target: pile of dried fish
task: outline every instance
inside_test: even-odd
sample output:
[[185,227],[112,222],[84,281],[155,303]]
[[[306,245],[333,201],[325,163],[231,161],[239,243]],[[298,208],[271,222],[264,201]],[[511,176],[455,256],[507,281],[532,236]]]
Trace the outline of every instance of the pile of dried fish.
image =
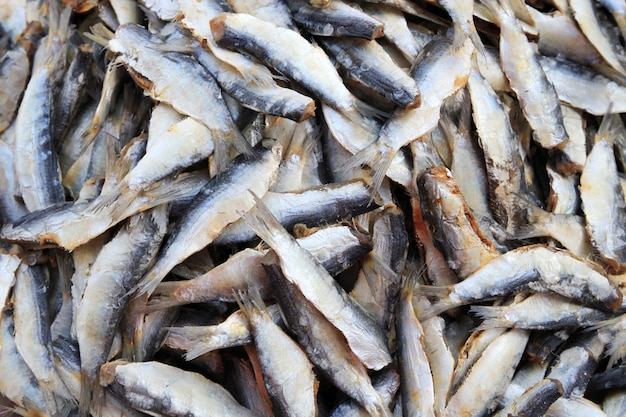
[[626,112],[626,5],[625,1],[415,0],[226,0],[3,0],[0,11],[0,391],[4,407],[22,416],[358,416],[626,416],[626,321],[622,283],[626,277],[626,130],[622,114]]

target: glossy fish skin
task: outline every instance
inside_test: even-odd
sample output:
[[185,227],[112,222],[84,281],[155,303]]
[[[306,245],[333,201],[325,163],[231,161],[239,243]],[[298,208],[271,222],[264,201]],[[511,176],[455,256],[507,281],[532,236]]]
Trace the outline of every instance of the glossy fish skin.
[[252,417],[257,415],[238,404],[224,388],[196,373],[182,370],[175,367],[157,362],[144,362],[130,363],[122,361],[115,361],[103,365],[101,372],[101,384],[116,395],[137,409],[150,413],[166,414],[172,416],[213,416],[218,417],[233,416]]
[[247,223],[277,254],[280,259],[283,274],[291,282],[295,284],[304,295],[346,338],[351,349],[369,369],[379,370],[391,362],[391,358],[382,329],[375,320],[359,307],[324,268],[307,252],[298,245],[296,240],[282,227],[257,197],[257,207],[253,212],[243,215]]
[[422,172],[418,179],[418,187],[422,211],[425,220],[431,225],[433,238],[438,247],[444,254],[451,268],[456,272],[460,279],[465,278],[483,265],[499,255],[493,243],[483,234],[465,201],[449,170],[444,167],[432,167]]
[[229,65],[221,61],[210,52],[197,46],[194,50],[194,56],[211,74],[225,91],[238,100],[245,106],[263,113],[285,117],[298,122],[305,120],[313,116],[315,111],[315,103],[312,99],[293,90],[281,87],[274,82],[262,85],[250,83]]
[[352,76],[370,87],[375,91],[391,100],[397,105],[403,108],[418,107],[421,101],[420,92],[415,80],[407,73],[397,66],[381,45],[373,41],[342,37],[333,37],[331,38],[320,38],[319,41],[327,52]]
[[275,413],[282,416],[292,416],[313,417],[317,416],[317,390],[318,382],[313,370],[313,365],[301,347],[292,339],[271,319],[259,294],[255,289],[251,288],[247,293],[239,292],[239,304],[248,320],[251,333],[253,337],[265,385],[270,395]]
[[[374,388],[380,395],[388,405],[390,406],[400,385],[400,376],[394,368],[389,367],[379,373],[373,377],[372,381]],[[330,414],[331,417],[366,417],[370,415],[352,399],[348,399],[334,408]]]
[[222,231],[227,226],[240,218],[243,211],[251,209],[254,203],[250,192],[265,194],[275,179],[282,153],[282,146],[276,145],[269,149],[262,146],[257,146],[258,159],[248,160],[242,155],[235,159],[228,169],[218,177],[214,177],[192,202],[185,215],[178,219],[172,232],[161,250],[159,258],[152,268],[144,276],[139,285],[139,292],[150,294],[171,269],[189,256],[211,243]]
[[[97,378],[100,366],[105,363],[109,354],[117,326],[132,290],[155,256],[165,232],[167,217],[167,207],[162,205],[151,210],[140,213],[129,219],[127,224],[102,248],[91,266],[85,289],[77,309],[76,322],[76,331],[81,355],[82,383],[80,401],[80,412],[86,416],[91,408],[91,401],[103,401],[97,396],[103,393],[96,391]],[[112,262],[115,262],[115,268],[110,267]]]
[[305,29],[308,33],[325,37],[334,36],[348,36],[364,38],[370,40],[383,36],[384,30],[384,26],[382,22],[345,2],[341,0],[333,0],[327,7],[321,8],[310,5],[305,0],[287,0],[286,2],[291,10],[294,19],[301,28]]

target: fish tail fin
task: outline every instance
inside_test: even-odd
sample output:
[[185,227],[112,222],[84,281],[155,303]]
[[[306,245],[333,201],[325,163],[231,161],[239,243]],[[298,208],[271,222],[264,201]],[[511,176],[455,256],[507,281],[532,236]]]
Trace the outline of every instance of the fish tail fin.
[[393,417],[393,413],[389,409],[386,405],[385,407],[383,400],[379,394],[376,398],[377,401],[364,405],[365,410],[367,411],[368,415],[375,417]]
[[155,291],[157,287],[169,272],[176,264],[172,265],[172,261],[166,261],[164,257],[160,257],[151,269],[146,272],[134,289],[133,288],[130,292],[135,294],[135,298],[146,295],[150,296]]
[[455,21],[453,24],[453,39],[452,46],[455,51],[457,51],[462,48],[463,45],[467,39],[469,35],[467,28],[466,30],[466,25],[461,22]]
[[165,329],[169,331],[168,337],[181,340],[180,345],[189,345],[193,346],[182,355],[187,362],[197,358],[202,355],[223,347],[223,338],[217,333],[216,326],[186,326],[184,327],[169,327]]
[[623,330],[615,334],[612,338],[609,344],[606,354],[609,358],[609,361],[607,365],[607,369],[613,368],[614,364],[622,360],[626,357],[626,334]]
[[450,287],[446,286],[418,285],[414,288],[421,294],[429,298],[436,298],[437,301],[422,309],[419,315],[419,320],[422,321],[441,314],[446,311],[459,306],[460,305],[449,299],[449,296],[451,291]]
[[158,284],[155,290],[156,295],[150,298],[144,310],[144,314],[149,314],[153,312],[167,308],[178,306],[185,303],[177,299],[176,295],[176,291],[180,286],[180,281],[173,281],[171,282],[162,282]]
[[371,179],[369,187],[372,194],[372,202],[378,193],[388,170],[397,151],[385,145],[384,145],[382,151],[377,140],[356,153],[346,161],[341,168],[345,172],[353,171],[364,166],[370,166]]
[[246,213],[242,213],[242,216],[247,225],[264,241],[271,247],[275,247],[277,243],[276,236],[278,234],[284,235],[288,234],[287,232],[264,203],[260,197],[251,192],[257,205],[253,209]]
[[502,307],[492,306],[482,306],[474,305],[476,306],[471,306],[469,311],[484,320],[475,330],[485,330],[493,328],[502,327],[508,327],[506,320],[502,317],[503,311]]
[[84,370],[81,374],[81,379],[79,400],[78,409],[78,417],[88,417],[91,415],[93,388],[95,385],[95,378],[90,377]]
[[259,312],[267,312],[266,304],[263,300],[258,286],[250,284],[246,290],[233,291],[236,301],[244,315],[248,318]]
[[477,52],[481,54],[481,56],[486,57],[487,53],[483,42],[479,35],[473,20],[469,21],[469,36],[476,49]]
[[224,172],[232,159],[230,153],[231,147],[233,147],[239,152],[243,154],[248,158],[256,158],[257,156],[253,148],[239,131],[237,130],[226,135],[217,132],[213,132],[214,144],[214,158],[216,171],[218,174]]

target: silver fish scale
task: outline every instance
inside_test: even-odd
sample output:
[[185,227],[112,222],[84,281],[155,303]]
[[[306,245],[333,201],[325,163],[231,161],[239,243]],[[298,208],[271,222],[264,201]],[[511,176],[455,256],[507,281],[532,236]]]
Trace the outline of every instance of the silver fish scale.
[[372,0],[362,5],[335,0],[200,0],[146,1],[142,0],[10,2],[0,1],[0,296],[0,401],[8,415],[89,416],[397,416],[626,415],[623,363],[626,357],[626,304],[622,298],[626,274],[626,100],[625,5],[617,1],[456,0],[425,5],[405,0]]

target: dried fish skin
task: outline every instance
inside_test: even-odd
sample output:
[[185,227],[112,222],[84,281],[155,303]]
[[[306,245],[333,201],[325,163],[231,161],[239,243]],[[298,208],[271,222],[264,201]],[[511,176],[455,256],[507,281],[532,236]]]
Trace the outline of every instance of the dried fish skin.
[[[167,217],[167,206],[162,206],[140,213],[129,219],[127,223],[99,252],[90,269],[85,288],[77,308],[76,319],[76,335],[80,350],[82,378],[79,411],[82,415],[88,415],[93,400],[96,408],[102,405],[101,392],[96,390],[97,378],[100,366],[106,362],[113,342],[116,328],[132,290],[155,256],[165,232]],[[111,268],[112,262],[116,267]]]
[[265,306],[258,292],[252,287],[246,292],[238,292],[240,306],[248,320],[259,360],[264,382],[273,404],[276,414],[283,416],[314,417],[318,414],[316,399],[318,382],[313,370],[313,365],[301,347],[282,330],[272,319],[266,310]]
[[202,416],[212,416],[219,417],[232,416],[253,417],[257,415],[238,404],[230,394],[224,388],[196,373],[182,370],[175,367],[154,361],[131,363],[120,361],[115,361],[102,365],[100,383],[117,396],[134,407],[145,412],[183,417]]
[[431,231],[435,242],[446,258],[450,266],[461,280],[466,277],[494,258],[499,254],[492,242],[484,235],[464,199],[449,170],[444,167],[431,167],[421,173],[418,179],[418,189],[420,193],[420,202],[423,217],[432,227]]
[[[349,181],[327,184],[293,192],[276,193],[270,191],[263,198],[264,203],[284,228],[289,229],[298,223],[308,226],[315,226],[326,223],[332,223],[370,211],[379,206],[378,201],[372,201],[368,188],[364,181],[359,179],[354,179]],[[243,220],[239,220],[226,228],[222,234],[214,241],[215,245],[220,245],[245,242],[256,238],[253,231]]]
[[544,293],[538,293],[530,296],[520,302],[505,306],[472,306],[469,310],[484,320],[478,329],[485,329],[496,327],[520,328],[530,330],[557,330],[564,327],[587,327],[610,317],[609,313],[592,308],[582,306],[558,294]]
[[321,8],[310,5],[305,0],[287,0],[286,2],[292,13],[294,21],[302,28],[311,34],[324,37],[337,36],[345,36],[358,37],[371,40],[381,37],[384,33],[384,27],[383,23],[366,13],[341,0],[333,0],[327,7]]
[[342,37],[335,38],[320,38],[319,41],[327,52],[353,77],[370,87],[375,91],[391,100],[397,105],[403,108],[418,107],[421,101],[420,91],[415,80],[407,73],[397,66],[381,45],[373,41]]
[[431,308],[424,309],[424,319],[450,308],[480,300],[485,300],[504,295],[509,295],[530,287],[540,291],[549,290],[560,294],[589,306],[612,312],[620,308],[623,296],[612,280],[596,270],[594,266],[579,259],[567,251],[555,249],[540,245],[534,245],[512,250],[495,258],[461,282],[447,287],[420,286],[420,291],[441,297]]
[[623,270],[626,263],[626,230],[623,226],[626,221],[626,202],[617,175],[617,168],[612,145],[603,138],[593,146],[587,158],[580,180],[580,190],[583,210],[585,214],[587,229],[592,243],[603,261],[615,271]]
[[357,103],[355,98],[345,86],[335,68],[328,57],[321,48],[313,45],[300,35],[292,30],[281,28],[271,22],[267,22],[249,15],[224,13],[210,20],[211,30],[218,45],[241,50],[266,63],[273,68],[300,83],[316,97],[336,108],[348,114],[357,111]]
[[559,59],[546,56],[540,56],[539,61],[547,77],[553,85],[560,100],[574,107],[595,115],[604,115],[610,107],[612,112],[621,113],[626,110],[626,87],[617,83],[587,67],[563,59]]
[[37,380],[30,369],[19,354],[15,342],[14,329],[13,310],[9,305],[2,309],[2,315],[0,319],[0,341],[2,348],[0,351],[0,374],[13,376],[10,381],[6,378],[0,378],[0,393],[28,413],[44,413],[46,410],[46,400]]
[[285,278],[281,271],[277,256],[270,252],[263,261],[263,266],[268,274],[277,300],[289,328],[296,336],[300,344],[313,364],[319,367],[334,385],[349,395],[365,408],[371,416],[392,416],[390,412],[372,385],[366,369],[350,349],[345,339],[339,330],[330,323],[304,296],[295,285]]
[[[504,393],[505,386],[510,382],[521,358],[530,333],[525,330],[513,329],[505,332],[492,341],[471,369],[460,387],[450,399],[443,414],[447,417],[458,416],[479,416],[489,409],[493,400]],[[497,366],[500,370],[495,377],[491,372],[493,366]]]
[[391,362],[391,358],[382,329],[374,319],[358,306],[355,302],[324,268],[307,252],[299,246],[296,240],[277,221],[257,196],[257,207],[253,212],[243,215],[247,223],[277,254],[280,259],[283,274],[291,282],[295,284],[304,295],[333,325],[339,329],[346,338],[352,350],[369,369],[380,370]]
[[313,116],[315,112],[315,104],[313,99],[288,88],[281,87],[273,81],[263,84],[251,83],[230,65],[220,60],[211,53],[202,48],[196,47],[193,54],[199,62],[209,71],[224,90],[247,107],[263,113],[285,117],[298,122],[303,121]]
[[512,89],[515,93],[519,101],[525,116],[533,130],[535,139],[546,149],[550,149],[561,146],[568,140],[568,135],[563,125],[561,112],[557,95],[554,87],[547,78],[539,62],[538,54],[535,48],[527,39],[519,22],[511,10],[504,8],[494,0],[486,2],[496,15],[500,24],[500,58],[504,72],[509,80]]
[[[252,155],[251,147],[243,137],[234,122],[230,113],[223,100],[220,88],[214,79],[194,58],[183,53],[168,51],[165,42],[139,25],[129,24],[120,26],[116,31],[115,37],[109,41],[108,48],[118,54],[118,58],[129,68],[137,84],[143,87],[153,99],[166,102],[182,114],[192,117],[205,125],[212,132],[215,143],[216,161],[220,172],[227,164],[228,156],[227,151],[230,146],[234,146],[241,152]],[[173,89],[171,85],[185,85],[191,87]]]
[[282,146],[275,145],[267,149],[260,144],[256,149],[259,159],[248,159],[243,155],[238,156],[223,174],[213,178],[191,203],[185,215],[178,219],[176,225],[163,246],[159,259],[143,277],[138,288],[139,293],[152,293],[158,284],[175,266],[216,239],[225,227],[242,217],[242,213],[254,207],[254,201],[250,192],[265,194],[276,177],[282,153]]

